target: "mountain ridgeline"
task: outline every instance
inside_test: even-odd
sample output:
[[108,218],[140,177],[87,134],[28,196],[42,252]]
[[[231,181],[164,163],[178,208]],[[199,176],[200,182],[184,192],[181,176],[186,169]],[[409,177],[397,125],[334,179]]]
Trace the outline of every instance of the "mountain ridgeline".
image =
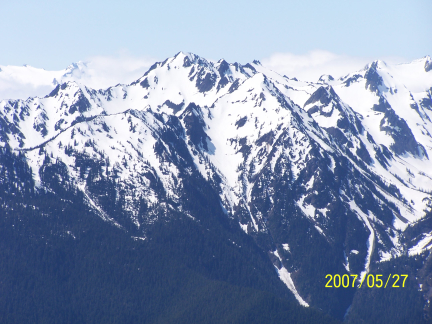
[[[47,97],[0,101],[0,322],[5,323],[137,323],[290,323],[427,323],[432,321],[431,300],[432,192],[432,59],[428,57],[398,66],[375,61],[362,70],[337,79],[323,75],[316,83],[299,81],[266,69],[257,61],[244,65],[210,61],[193,54],[180,53],[154,65],[140,78],[130,84],[95,90],[73,81],[59,84]],[[356,288],[370,274],[409,274],[404,288]],[[346,288],[326,288],[327,274],[358,275],[356,283]]]

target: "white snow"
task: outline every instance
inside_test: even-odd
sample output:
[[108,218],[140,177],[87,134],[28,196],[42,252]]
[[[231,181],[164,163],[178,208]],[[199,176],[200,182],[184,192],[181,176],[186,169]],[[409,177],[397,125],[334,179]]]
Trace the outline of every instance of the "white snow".
[[351,210],[355,211],[360,218],[364,223],[370,232],[370,234],[367,243],[367,253],[364,270],[360,274],[360,281],[362,281],[365,276],[369,273],[372,254],[374,249],[375,237],[375,233],[372,227],[368,218],[369,216],[362,212],[360,208],[358,207],[354,201],[350,201],[349,204],[351,208]]
[[411,256],[415,255],[420,254],[426,250],[428,250],[432,248],[432,243],[431,245],[432,239],[432,233],[427,233],[429,234],[425,234],[423,238],[413,247],[409,249],[408,254]]
[[240,226],[243,231],[247,234],[248,234],[248,228],[247,230],[248,226],[247,224],[243,224],[239,223]]
[[297,300],[300,304],[301,305],[305,307],[309,307],[309,304],[303,300],[303,299],[299,294],[296,289],[293,281],[290,274],[285,267],[281,267],[281,270],[276,267],[275,267],[278,273],[279,277],[294,295]]

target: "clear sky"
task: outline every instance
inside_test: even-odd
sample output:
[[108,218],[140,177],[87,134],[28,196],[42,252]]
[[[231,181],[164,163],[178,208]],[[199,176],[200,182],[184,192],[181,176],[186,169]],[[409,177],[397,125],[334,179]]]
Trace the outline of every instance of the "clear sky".
[[191,0],[175,1],[169,0],[135,1],[47,0],[41,1],[25,0],[1,1],[0,8],[0,65],[19,65],[26,64],[51,70],[63,69],[71,63],[97,56],[117,56],[126,53],[131,56],[153,58],[162,60],[180,51],[191,52],[212,59],[224,58],[231,62],[247,63],[255,59],[268,59],[276,53],[287,53],[291,55],[305,55],[315,50],[327,51],[336,55],[371,58],[398,57],[410,60],[432,54],[432,0],[303,0],[299,1],[283,0],[254,1],[236,0],[203,1]]

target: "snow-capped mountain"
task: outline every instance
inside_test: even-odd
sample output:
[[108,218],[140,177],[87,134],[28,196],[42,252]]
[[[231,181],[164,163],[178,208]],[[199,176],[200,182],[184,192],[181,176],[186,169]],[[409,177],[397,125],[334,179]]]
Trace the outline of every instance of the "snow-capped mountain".
[[129,82],[139,77],[149,68],[153,61],[145,58],[128,58],[94,57],[90,61],[73,63],[65,69],[59,70],[47,70],[33,67],[28,65],[18,66],[4,66],[0,65],[0,100],[7,99],[25,99],[31,97],[40,96],[42,97],[53,90],[59,84],[74,81],[94,89],[104,89],[115,84]]
[[58,84],[70,80],[73,75],[79,76],[73,81],[77,81],[84,72],[86,68],[86,64],[82,62],[72,64],[65,69],[57,71],[49,71],[27,65],[19,66],[0,66],[0,99],[15,99],[39,96],[43,96],[50,92]]
[[[47,82],[59,82],[54,90],[44,97],[35,97],[24,100],[4,100],[0,102],[0,141],[2,153],[24,162],[31,169],[34,192],[51,192],[60,197],[68,190],[80,193],[86,206],[105,221],[126,232],[134,239],[151,240],[153,225],[179,217],[203,224],[207,216],[196,204],[204,204],[229,223],[229,228],[242,231],[253,239],[256,245],[267,254],[279,277],[301,305],[321,309],[341,320],[354,299],[355,289],[325,289],[326,273],[358,274],[361,281],[374,265],[403,256],[414,256],[432,248],[432,228],[422,226],[416,235],[408,237],[404,234],[431,215],[432,199],[432,59],[428,57],[406,64],[390,66],[381,61],[375,61],[359,71],[336,80],[330,76],[323,76],[315,83],[299,81],[268,70],[257,61],[244,65],[223,60],[214,63],[193,54],[180,53],[162,62],[155,63],[142,77],[128,85],[118,85],[102,90],[96,90],[63,78],[80,67],[70,67],[60,76],[46,75]],[[26,192],[28,184],[16,180],[7,190]],[[58,235],[79,235],[66,229],[56,229]],[[4,166],[1,179],[5,184],[11,176]],[[3,200],[3,208],[7,211],[8,201]]]

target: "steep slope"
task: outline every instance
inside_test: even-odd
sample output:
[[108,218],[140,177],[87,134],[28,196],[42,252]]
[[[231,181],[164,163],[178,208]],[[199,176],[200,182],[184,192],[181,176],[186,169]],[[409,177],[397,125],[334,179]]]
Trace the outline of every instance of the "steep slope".
[[[241,323],[245,321],[255,323],[269,322],[282,323],[293,320],[300,323],[317,322],[332,323],[336,322],[319,312],[301,307],[292,296],[287,295],[282,282],[278,279],[267,256],[240,230],[227,230],[222,218],[217,218],[217,211],[211,211],[211,200],[203,199],[197,203],[206,217],[199,223],[171,210],[168,215],[160,212],[161,217],[169,218],[170,222],[159,222],[147,227],[152,239],[147,240],[137,237],[104,221],[91,209],[83,192],[67,186],[59,186],[46,190],[35,190],[31,172],[22,155],[16,155],[4,147],[0,152],[1,202],[0,235],[0,297],[0,322],[5,323],[56,323],[60,321],[69,323],[128,322],[163,323],[170,322],[183,323],[198,322],[219,323],[227,321]],[[58,171],[59,164],[45,165],[44,177],[52,186],[59,176],[66,175]],[[194,183],[195,190],[203,190],[199,183]],[[99,190],[107,190],[104,185]]]
[[[424,215],[423,210],[428,210],[430,205],[430,196],[424,193],[430,193],[431,184],[430,164],[432,137],[431,109],[429,103],[432,84],[432,76],[429,67],[431,60],[429,56],[408,64],[390,66],[383,62],[377,61],[367,66],[365,70],[347,76],[339,80],[330,82],[343,101],[349,104],[355,111],[359,113],[363,124],[368,133],[374,138],[375,145],[387,148],[392,156],[385,164],[381,163],[384,169],[379,170],[379,174],[389,182],[396,183],[411,208],[410,212],[403,214],[411,223]],[[411,254],[418,253],[420,248],[424,248],[428,245],[423,243],[423,246],[410,249]]]

